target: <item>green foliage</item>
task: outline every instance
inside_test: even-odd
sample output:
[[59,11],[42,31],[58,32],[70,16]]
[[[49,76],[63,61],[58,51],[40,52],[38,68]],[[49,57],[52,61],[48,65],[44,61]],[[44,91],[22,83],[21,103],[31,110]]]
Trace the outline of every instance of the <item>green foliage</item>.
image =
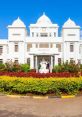
[[53,93],[61,95],[59,94],[63,93],[72,94],[78,94],[76,93],[80,90],[82,90],[82,78],[62,78],[62,79],[60,78],[56,79],[58,78],[54,79],[56,78],[44,78],[46,79],[40,78],[41,79],[37,78],[26,78],[28,79],[24,78],[16,78],[12,77],[14,78],[10,77],[0,77],[0,90],[8,92],[10,92],[22,94],[30,93],[41,94]]
[[5,63],[6,67],[6,71],[13,71],[13,64],[15,64],[11,61]]
[[5,64],[0,63],[0,71],[5,71],[6,69],[6,68]]
[[82,73],[82,64],[80,64],[80,70]]
[[78,74],[78,73],[80,70],[80,68],[78,64],[75,64],[75,62],[71,62],[69,63],[68,62],[54,66],[53,71],[54,72],[67,72],[74,73]]
[[[21,64],[10,61],[6,63],[5,64],[5,68],[7,68],[3,71],[7,70],[5,71],[14,72],[20,72],[18,71],[26,72],[30,71],[30,66],[27,64]],[[2,63],[2,65],[3,65],[3,64]]]
[[21,71],[26,72],[30,71],[30,66],[27,64],[21,64]]

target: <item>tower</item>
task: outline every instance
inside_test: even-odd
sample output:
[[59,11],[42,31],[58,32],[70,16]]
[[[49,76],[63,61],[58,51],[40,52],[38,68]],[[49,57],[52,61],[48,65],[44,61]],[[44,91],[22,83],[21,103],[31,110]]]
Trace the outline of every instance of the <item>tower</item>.
[[[27,34],[26,26],[25,25],[22,20],[18,17],[12,24],[13,25],[9,25],[8,28],[8,34],[9,48],[9,59],[13,59],[12,58],[14,59],[11,61],[15,61],[15,60],[19,62],[20,63],[24,63],[25,61],[25,41]],[[12,48],[12,52],[11,50]]]
[[79,59],[79,47],[80,33],[80,26],[76,25],[74,21],[69,18],[64,24],[62,29],[62,33],[63,45],[63,54],[62,52],[63,56],[63,60],[65,63],[66,60],[71,61],[69,60],[73,60],[77,63]]

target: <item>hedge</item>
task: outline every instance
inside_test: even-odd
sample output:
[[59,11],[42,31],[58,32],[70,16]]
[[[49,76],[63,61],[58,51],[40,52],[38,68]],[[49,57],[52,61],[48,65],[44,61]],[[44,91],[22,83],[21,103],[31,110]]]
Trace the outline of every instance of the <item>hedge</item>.
[[63,79],[59,78],[39,78],[41,79],[37,78],[22,78],[12,77],[4,76],[0,76],[0,91],[10,92],[20,94],[25,94],[29,93],[38,94],[45,94],[52,93],[59,94],[63,93],[70,94],[77,94],[78,92],[78,91],[82,90],[82,77],[78,78],[61,78]]
[[59,77],[63,78],[61,77],[68,77],[66,78],[73,77],[78,77],[82,76],[82,73],[76,73],[78,74],[74,73],[64,72],[55,73],[51,73],[43,74],[45,73],[40,74],[42,73],[37,73],[32,71],[31,73],[31,71],[27,73],[28,72],[10,72],[2,71],[4,72],[0,72],[0,76],[7,76],[20,77],[24,77],[28,78],[26,77],[40,78],[48,78],[53,77],[54,78]]

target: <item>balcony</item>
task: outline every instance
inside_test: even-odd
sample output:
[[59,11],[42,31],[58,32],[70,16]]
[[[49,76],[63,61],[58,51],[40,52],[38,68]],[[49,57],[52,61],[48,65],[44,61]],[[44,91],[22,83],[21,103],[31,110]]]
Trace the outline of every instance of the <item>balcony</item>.
[[57,54],[55,55],[59,54],[58,49],[50,48],[31,48],[29,54],[34,55],[52,55],[52,54],[54,55]]

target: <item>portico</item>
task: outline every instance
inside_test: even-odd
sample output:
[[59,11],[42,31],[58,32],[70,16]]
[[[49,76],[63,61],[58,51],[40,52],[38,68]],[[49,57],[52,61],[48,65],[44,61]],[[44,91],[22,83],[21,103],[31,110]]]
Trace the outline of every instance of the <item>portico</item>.
[[58,53],[54,51],[50,52],[50,48],[49,50],[47,49],[38,49],[34,51],[33,48],[30,52],[30,56],[31,55],[33,59],[31,59],[30,63],[32,67],[32,69],[36,69],[37,74],[38,73],[40,68],[40,62],[44,59],[48,64],[48,68],[50,73],[52,73],[52,70],[55,64],[55,56],[59,55],[58,54]]
[[34,67],[36,70],[36,72],[40,72],[39,71],[40,62],[44,59],[49,65],[49,69],[48,67],[50,73],[51,71],[52,73],[52,70],[54,66],[55,62],[54,64],[55,56],[53,55],[37,55],[33,56],[35,57],[35,62],[34,60],[35,66]]

